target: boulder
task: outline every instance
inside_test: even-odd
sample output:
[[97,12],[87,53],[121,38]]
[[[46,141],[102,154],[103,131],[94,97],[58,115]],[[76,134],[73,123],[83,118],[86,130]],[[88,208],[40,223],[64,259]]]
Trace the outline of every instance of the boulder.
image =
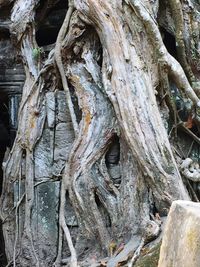
[[188,201],[183,201],[179,200],[173,202],[169,212],[162,242],[159,261],[158,267],[199,267],[200,265],[200,209],[200,204]]

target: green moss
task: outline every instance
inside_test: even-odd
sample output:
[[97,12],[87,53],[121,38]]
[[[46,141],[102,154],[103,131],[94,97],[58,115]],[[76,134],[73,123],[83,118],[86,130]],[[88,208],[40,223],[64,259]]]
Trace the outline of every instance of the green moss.
[[140,257],[137,261],[135,265],[135,267],[156,267],[158,266],[158,262],[159,258],[160,250],[161,243],[160,243],[156,245],[148,251],[145,252],[145,249],[144,251]]
[[188,243],[186,243],[189,249],[191,250],[191,247],[194,251],[196,251],[194,250],[199,251],[200,246],[200,242],[198,233],[198,229],[194,228],[191,227],[187,232],[186,235],[186,242]]
[[195,231],[192,229],[191,229],[187,232],[186,236],[188,245],[189,248],[193,247],[193,245],[197,243],[197,235],[196,231]]

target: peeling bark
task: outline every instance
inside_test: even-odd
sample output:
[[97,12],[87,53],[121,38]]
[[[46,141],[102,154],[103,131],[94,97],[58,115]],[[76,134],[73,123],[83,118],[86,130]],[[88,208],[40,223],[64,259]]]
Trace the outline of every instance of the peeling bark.
[[[175,4],[171,2],[162,6],[166,14],[165,27],[169,20],[174,22],[174,35],[178,44],[179,56],[177,60],[169,53],[163,41],[159,26],[158,13],[162,4],[157,1],[144,1],[130,0],[120,1],[80,0],[69,1],[66,16],[57,38],[47,56],[37,44],[35,37],[37,26],[35,22],[37,8],[41,1],[28,1],[16,0],[13,4],[10,31],[23,62],[26,76],[19,112],[17,135],[12,149],[4,168],[4,181],[1,199],[1,212],[7,257],[14,266],[61,266],[63,261],[71,266],[92,266],[92,260],[98,262],[103,258],[108,266],[117,266],[118,263],[130,261],[128,266],[133,266],[143,246],[157,238],[160,232],[161,217],[166,216],[172,201],[178,199],[190,199],[190,195],[181,177],[197,182],[199,181],[199,166],[195,164],[195,170],[191,169],[191,160],[184,164],[175,154],[162,118],[170,116],[161,112],[168,110],[175,128],[184,129],[198,144],[199,134],[187,128],[180,118],[172,98],[173,94],[170,84],[176,85],[176,93],[191,103],[191,108],[187,109],[199,128],[199,119],[198,66],[187,60],[198,42],[195,37],[190,45],[186,33],[190,27],[196,27],[194,6],[191,7],[193,16],[191,23],[186,24],[184,19],[188,16],[187,4],[177,1],[178,8],[174,11]],[[48,194],[55,197],[54,217],[50,218],[45,202]],[[50,0],[42,9],[41,21],[53,4]],[[42,232],[48,241],[42,245],[36,236]],[[41,219],[41,231],[37,229],[36,217]],[[57,222],[49,229],[51,220]],[[51,239],[51,230],[56,236]],[[42,214],[43,209],[49,216]],[[175,12],[169,13],[169,7]],[[179,20],[177,13],[182,13]]]

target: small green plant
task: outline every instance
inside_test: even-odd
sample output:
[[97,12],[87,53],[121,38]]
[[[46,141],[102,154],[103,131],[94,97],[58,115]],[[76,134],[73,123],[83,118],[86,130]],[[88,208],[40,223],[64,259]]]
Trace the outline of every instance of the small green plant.
[[34,48],[32,51],[32,55],[33,59],[38,60],[42,51],[42,48]]

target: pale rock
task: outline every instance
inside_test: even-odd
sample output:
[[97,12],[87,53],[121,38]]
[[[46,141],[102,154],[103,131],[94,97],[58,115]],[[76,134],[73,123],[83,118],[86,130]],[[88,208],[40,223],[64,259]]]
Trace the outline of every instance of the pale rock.
[[56,106],[56,102],[54,92],[50,92],[46,93],[46,103],[47,117],[48,127],[50,128],[54,128],[55,126],[55,116]]
[[169,212],[162,243],[161,247],[160,256],[158,267],[199,267],[200,265],[200,209],[200,204],[188,201],[183,201],[179,200],[173,202]]

